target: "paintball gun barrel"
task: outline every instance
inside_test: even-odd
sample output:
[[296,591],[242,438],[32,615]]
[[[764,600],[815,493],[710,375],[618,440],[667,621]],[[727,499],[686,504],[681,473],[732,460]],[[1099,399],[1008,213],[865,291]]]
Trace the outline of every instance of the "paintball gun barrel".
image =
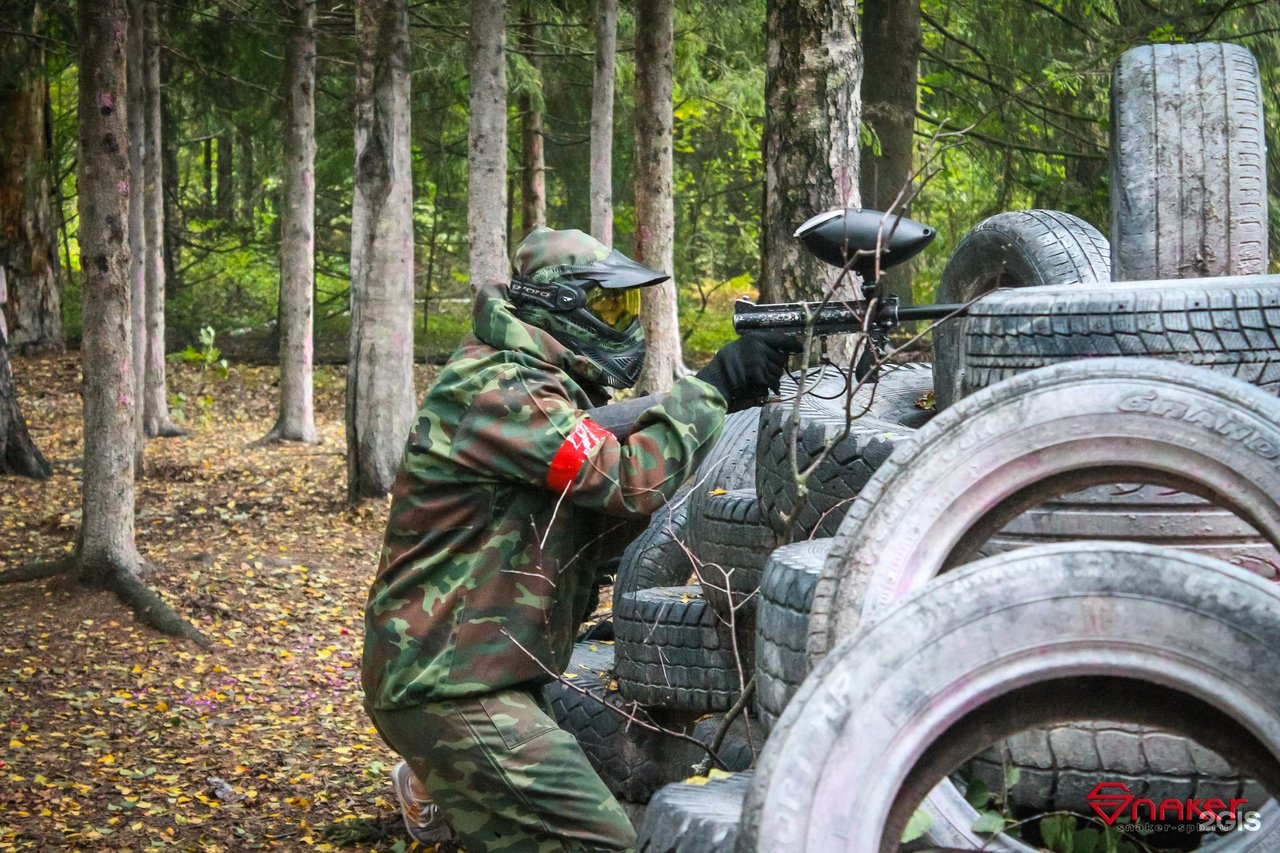
[[899,323],[923,320],[938,320],[963,314],[967,306],[962,303],[901,307],[896,298],[890,297],[878,302],[871,324],[866,323],[869,302],[804,302],[757,304],[745,299],[735,301],[733,325],[738,333],[751,330],[775,330],[802,335],[810,327],[815,337],[856,332],[877,327],[891,328]]
[[[889,330],[903,322],[944,319],[966,313],[965,304],[942,304],[900,307],[897,296],[874,298],[877,278],[882,271],[915,256],[933,240],[937,232],[925,225],[895,214],[863,209],[836,209],[810,218],[794,234],[815,257],[842,269],[857,273],[862,281],[863,300],[756,304],[741,298],[734,305],[734,329],[740,333],[751,330],[774,330],[799,335],[811,330],[814,337],[868,331],[878,356],[883,354]],[[865,359],[858,367],[859,378],[869,369],[874,359]]]

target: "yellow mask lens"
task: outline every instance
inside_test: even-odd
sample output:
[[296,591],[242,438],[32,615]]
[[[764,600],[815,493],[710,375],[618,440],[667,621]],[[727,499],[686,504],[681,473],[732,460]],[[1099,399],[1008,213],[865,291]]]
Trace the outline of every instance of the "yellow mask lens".
[[625,331],[639,315],[640,307],[640,293],[638,288],[612,290],[594,286],[587,294],[585,307],[591,314],[616,331]]

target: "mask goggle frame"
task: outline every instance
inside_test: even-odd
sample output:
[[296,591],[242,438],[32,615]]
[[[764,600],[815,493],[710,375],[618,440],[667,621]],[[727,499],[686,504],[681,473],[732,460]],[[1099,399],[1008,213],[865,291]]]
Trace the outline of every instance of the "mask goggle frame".
[[508,285],[508,291],[514,296],[530,301],[556,313],[568,313],[581,308],[607,328],[617,332],[625,332],[639,316],[641,299],[639,287],[621,288],[606,288],[591,279],[573,279],[578,286],[563,283],[563,278],[538,282],[536,273],[534,278],[516,276]]

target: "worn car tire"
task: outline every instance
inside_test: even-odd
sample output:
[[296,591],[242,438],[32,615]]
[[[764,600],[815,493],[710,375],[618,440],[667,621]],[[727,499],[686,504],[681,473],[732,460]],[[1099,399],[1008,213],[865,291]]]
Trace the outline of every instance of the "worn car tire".
[[[1075,543],[1022,550],[967,565],[916,590],[863,630],[837,644],[806,680],[768,740],[745,803],[737,850],[896,851],[906,822],[922,799],[933,820],[927,838],[937,848],[1030,850],[1006,836],[979,837],[971,828],[977,815],[944,778],[956,765],[988,744],[1024,729],[1072,719],[1108,719],[1166,727],[1195,738],[1246,769],[1272,793],[1280,793],[1280,589],[1249,573],[1210,558],[1137,543]],[[1264,822],[1262,832],[1229,834],[1221,850],[1275,850],[1280,837],[1275,824]]]
[[[688,777],[707,753],[690,741],[676,735],[683,732],[700,743],[712,744],[725,715],[708,716],[691,725],[668,719],[661,720],[663,732],[654,731],[631,720],[637,710],[632,703],[622,697],[614,680],[615,650],[611,643],[578,643],[562,678],[543,687],[544,698],[559,726],[574,735],[592,765],[613,794],[623,801],[645,804],[659,788]],[[729,728],[717,752],[724,767],[734,772],[750,768],[764,737],[758,726],[749,732],[747,721],[740,716]]]
[[665,760],[666,753],[678,740],[628,722],[627,703],[612,684],[615,661],[614,646],[604,643],[578,643],[575,647],[564,677],[543,687],[543,695],[558,725],[573,735],[610,791],[621,799],[633,802],[646,802],[658,788],[673,780]]
[[980,553],[986,556],[1037,544],[1073,540],[1136,541],[1190,550],[1240,566],[1272,580],[1280,580],[1280,553],[1246,522],[1230,512],[1193,495],[1147,485],[1112,484],[1064,495],[1024,512],[981,546]]
[[1266,796],[1218,754],[1180,735],[1139,725],[1110,721],[1083,721],[1026,730],[984,751],[966,764],[969,772],[993,791],[1002,790],[1008,768],[1018,768],[1017,782],[1008,789],[1008,799],[1018,816],[1026,816],[1062,810],[1091,815],[1090,794],[1100,784],[1123,782],[1136,797],[1146,797],[1156,802],[1187,797],[1231,799],[1244,797],[1255,803],[1265,802]]
[[814,660],[902,595],[950,567],[969,561],[989,538],[1025,510],[1063,493],[1113,482],[1145,482],[1202,495],[1243,518],[1274,544],[1280,537],[1280,400],[1250,385],[1183,364],[1151,359],[1093,359],[1056,365],[1014,377],[963,400],[924,426],[875,473],[846,515],[826,563],[815,596],[810,626],[809,653]]
[[949,567],[966,562],[988,539],[1025,510],[1059,494],[1106,481],[1150,482],[1177,489],[1202,491],[1276,540],[1280,532],[1280,474],[1268,457],[1280,457],[1280,401],[1252,386],[1177,363],[1143,359],[1097,359],[1054,366],[1007,380],[960,402],[927,425],[876,474],[851,509],[837,537],[815,593],[809,647],[812,660],[912,589]]
[[771,730],[808,672],[807,649],[808,624],[815,589],[832,540],[825,538],[799,542],[779,547],[769,555],[761,582],[756,617],[755,664],[756,686],[754,699],[757,716],[766,731]]
[[1203,43],[1170,45],[1146,45],[1124,52],[1114,65],[1111,94],[1111,240],[1113,273],[1116,281],[1259,274],[1266,271],[1268,260],[1266,150],[1261,88],[1256,60],[1246,48],[1234,44]]
[[706,600],[723,622],[737,632],[744,659],[749,666],[753,663],[754,631],[758,589],[765,562],[778,543],[776,533],[765,523],[754,489],[738,489],[708,496],[703,503],[702,514],[692,531],[691,542],[695,558],[696,572]]
[[650,588],[683,585],[693,576],[694,566],[688,542],[688,516],[693,487],[687,486],[679,491],[666,505],[651,516],[648,525],[624,550],[618,568],[613,591],[615,600],[628,593]]
[[616,638],[616,675],[622,695],[643,705],[705,713],[728,710],[740,695],[743,682],[736,641],[706,601],[699,586],[644,589],[624,594],[613,603]]
[[[1030,210],[1000,213],[979,223],[960,240],[942,272],[936,297],[938,303],[965,304],[998,288],[1083,284],[1109,281],[1110,275],[1109,246],[1101,233],[1086,221],[1060,211]],[[962,380],[967,366],[960,318],[942,320],[932,331],[936,402],[939,409],[949,406],[962,396]]]
[[[883,420],[874,413],[878,395],[878,383],[852,388],[844,375],[829,369],[804,377],[802,384],[792,380],[778,400],[765,405],[759,424],[755,486],[766,523],[785,541],[829,535],[837,529],[843,512],[876,468],[891,454],[897,440],[911,433],[913,429]],[[891,382],[880,404],[891,415],[901,407],[901,393],[889,389],[912,389],[912,382]],[[917,370],[903,372],[911,380],[921,375]],[[803,475],[804,489],[798,484],[797,471]]]
[[742,815],[742,805],[753,774],[749,771],[696,783],[682,782],[666,786],[655,795],[648,808],[638,834],[637,853],[720,853],[734,848]]
[[966,371],[963,377],[963,393],[970,393],[1022,372],[1055,363],[1092,357],[1133,356],[1164,358],[1205,367],[1276,392],[1280,390],[1280,277],[1262,276],[1186,280],[1092,284],[1086,287],[1050,287],[995,293],[973,305],[963,323]]
[[762,407],[754,407],[727,414],[720,436],[700,463],[691,479],[692,484],[704,490],[713,489],[733,489],[742,488],[754,482],[755,474],[755,455],[756,435]]

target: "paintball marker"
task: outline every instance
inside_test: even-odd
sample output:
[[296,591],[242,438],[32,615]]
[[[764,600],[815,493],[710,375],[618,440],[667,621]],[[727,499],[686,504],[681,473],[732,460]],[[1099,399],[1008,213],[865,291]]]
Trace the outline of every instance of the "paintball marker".
[[864,209],[837,209],[812,217],[798,228],[795,235],[816,258],[861,276],[863,300],[758,304],[742,298],[735,302],[733,325],[739,334],[749,330],[769,329],[803,336],[810,329],[814,337],[867,331],[873,345],[865,350],[854,369],[857,379],[872,378],[876,364],[887,348],[889,331],[901,322],[942,319],[963,314],[967,310],[965,304],[942,304],[901,307],[897,296],[884,296],[874,301],[878,273],[917,255],[933,240],[937,233],[927,226],[898,215]]
[[[733,326],[739,334],[751,330],[774,330],[801,336],[811,329],[814,337],[868,331],[872,344],[864,352],[854,369],[857,380],[874,379],[875,367],[887,348],[889,330],[903,321],[942,319],[966,313],[965,304],[942,304],[900,307],[897,296],[886,296],[873,301],[879,272],[914,257],[932,241],[937,233],[927,226],[901,216],[865,209],[837,209],[812,217],[798,228],[795,235],[814,256],[839,268],[857,273],[862,281],[863,301],[841,301],[756,304],[743,298],[735,301]],[[632,433],[641,414],[661,402],[666,394],[634,399],[589,410],[591,418],[623,440]]]

